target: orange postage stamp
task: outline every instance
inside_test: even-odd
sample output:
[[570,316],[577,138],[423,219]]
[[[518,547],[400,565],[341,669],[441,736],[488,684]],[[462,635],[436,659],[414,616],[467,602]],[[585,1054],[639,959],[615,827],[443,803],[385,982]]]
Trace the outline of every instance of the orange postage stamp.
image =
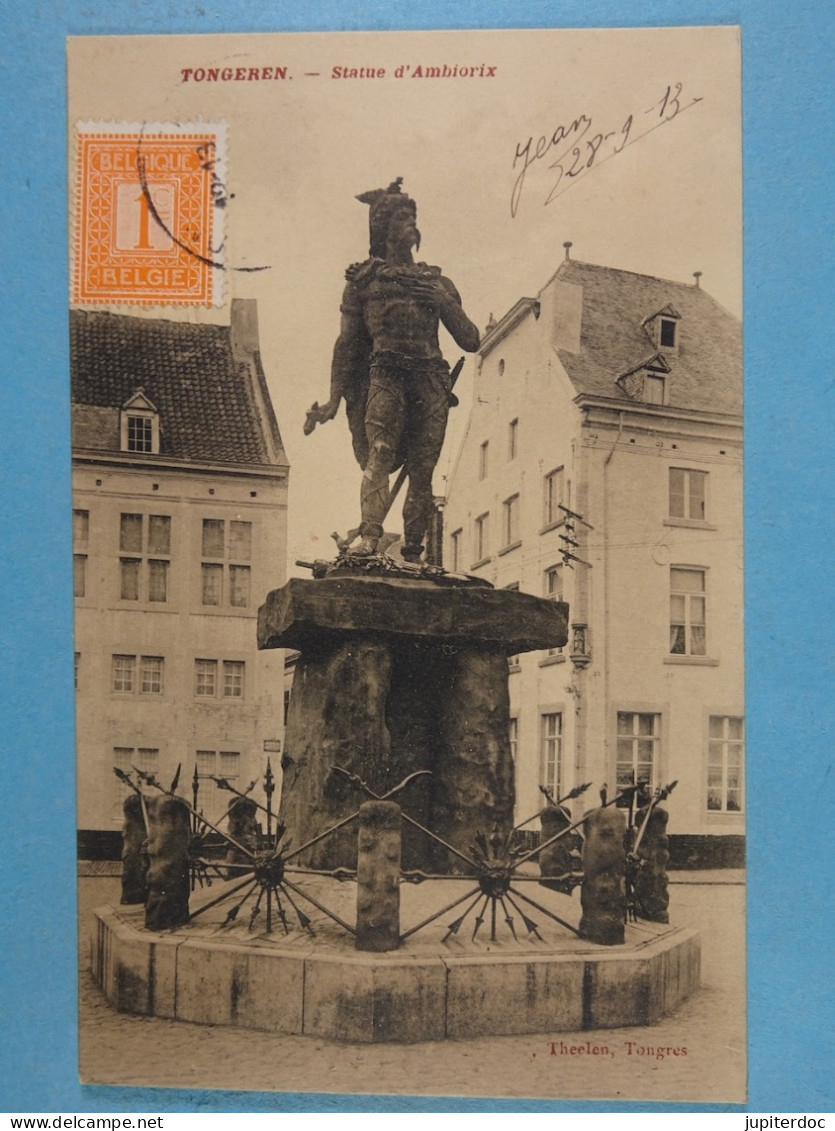
[[223,208],[225,204],[224,131],[222,124],[132,126],[88,123],[77,130],[73,256],[73,301],[80,304],[149,304],[211,306],[221,302],[221,263]]

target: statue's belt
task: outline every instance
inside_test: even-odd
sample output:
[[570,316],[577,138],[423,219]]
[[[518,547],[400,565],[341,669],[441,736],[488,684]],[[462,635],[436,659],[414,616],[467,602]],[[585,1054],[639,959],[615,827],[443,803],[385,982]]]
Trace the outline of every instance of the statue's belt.
[[389,351],[379,351],[371,355],[370,362],[370,369],[379,368],[388,371],[395,370],[402,371],[406,376],[417,373],[437,373],[446,378],[449,374],[449,366],[443,358],[414,357]]

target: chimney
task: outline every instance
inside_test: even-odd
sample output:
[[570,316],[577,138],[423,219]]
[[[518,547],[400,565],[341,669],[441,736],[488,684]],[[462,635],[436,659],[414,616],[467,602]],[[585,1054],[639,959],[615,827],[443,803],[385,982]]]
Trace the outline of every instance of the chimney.
[[694,283],[696,289],[700,289],[700,278],[703,272],[699,271],[693,272],[693,276],[695,280],[695,285]]
[[257,301],[253,299],[233,298],[231,304],[230,320],[231,326],[231,341],[234,354],[239,357],[249,355],[259,350],[259,343]]
[[567,241],[562,244],[565,250],[565,254],[564,258],[566,262],[570,260],[570,250],[573,245],[571,241]]

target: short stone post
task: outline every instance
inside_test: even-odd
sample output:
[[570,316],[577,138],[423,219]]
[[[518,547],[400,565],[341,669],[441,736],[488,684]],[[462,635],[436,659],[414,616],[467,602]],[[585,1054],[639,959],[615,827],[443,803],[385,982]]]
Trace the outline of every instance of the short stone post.
[[[633,893],[635,912],[641,918],[652,922],[669,923],[668,907],[669,903],[667,867],[669,860],[669,840],[666,830],[669,815],[666,809],[656,805],[650,814],[637,851],[637,865],[635,873]],[[647,813],[646,808],[639,811],[636,818],[636,824],[639,829]]]
[[148,816],[148,863],[145,926],[152,930],[164,930],[181,925],[189,919],[189,848],[190,834],[189,809],[181,799],[162,795],[147,797],[145,803]]
[[584,842],[582,856],[584,877],[581,891],[582,915],[580,926],[580,936],[600,945],[614,945],[624,943],[626,910],[626,860],[625,841],[626,823],[623,811],[612,806],[593,810],[584,816]]
[[[256,818],[257,808],[256,803],[250,798],[235,798],[228,807],[227,827],[229,836],[244,848],[255,850],[258,842],[258,830]],[[229,844],[225,856],[225,863],[230,864],[252,864],[252,859],[234,845]],[[231,868],[227,875],[228,880],[244,874],[241,869]]]
[[147,836],[142,808],[142,800],[139,794],[132,792],[125,798],[123,806],[124,820],[122,831],[122,846],[121,905],[145,904],[148,863],[147,846],[146,842]]
[[360,806],[357,866],[357,910],[355,946],[357,950],[382,952],[398,949],[400,939],[400,905],[401,809],[395,802],[369,801]]
[[[544,878],[540,879],[540,885],[569,895],[577,885],[578,879],[565,875],[569,873],[579,873],[581,868],[582,838],[578,832],[572,831],[563,835],[553,843],[541,851],[538,858],[541,875],[547,877],[566,876],[566,879],[559,880]],[[567,828],[571,823],[570,812],[563,806],[548,805],[540,814],[542,843],[546,842]]]

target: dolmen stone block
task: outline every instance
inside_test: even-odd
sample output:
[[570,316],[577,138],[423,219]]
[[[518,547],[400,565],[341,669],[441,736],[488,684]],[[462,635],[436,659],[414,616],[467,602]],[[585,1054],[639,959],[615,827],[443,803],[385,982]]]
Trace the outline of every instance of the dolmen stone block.
[[[405,811],[402,867],[446,872],[468,870],[465,861],[414,827],[415,821],[467,856],[477,831],[508,833],[513,826],[514,776],[508,733],[509,708],[507,657],[523,651],[562,646],[567,642],[567,604],[487,586],[373,574],[352,574],[294,580],[269,595],[258,617],[258,647],[299,649],[286,727],[280,818],[292,832],[294,846],[304,845],[359,808],[368,797],[354,787],[341,769],[359,777],[379,798],[419,769],[432,774],[415,779],[395,798]],[[354,821],[315,844],[299,858],[305,866],[321,869],[356,866],[357,828]]]

